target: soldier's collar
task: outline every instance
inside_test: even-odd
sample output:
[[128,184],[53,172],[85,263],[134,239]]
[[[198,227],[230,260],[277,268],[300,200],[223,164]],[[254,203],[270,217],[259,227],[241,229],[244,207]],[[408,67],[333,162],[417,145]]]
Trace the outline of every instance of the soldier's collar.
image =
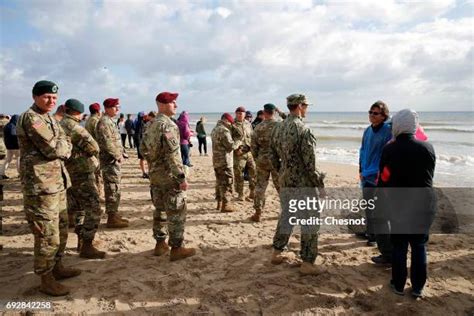
[[73,120],[77,122],[80,122],[80,119],[77,118],[68,114],[65,114],[65,118],[66,117]]
[[46,112],[41,109],[34,103],[33,104],[31,107],[32,110],[40,114],[46,114],[49,112]]

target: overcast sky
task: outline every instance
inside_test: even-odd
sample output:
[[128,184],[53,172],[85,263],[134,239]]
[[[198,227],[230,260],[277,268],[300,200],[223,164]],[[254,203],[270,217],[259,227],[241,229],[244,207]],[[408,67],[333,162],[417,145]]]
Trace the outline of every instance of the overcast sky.
[[379,0],[351,1],[229,1],[140,1],[118,0],[90,1],[81,0],[57,1],[41,0],[15,1],[1,0],[1,51],[0,56],[1,112],[9,113],[22,112],[32,103],[31,90],[34,83],[42,79],[52,80],[59,85],[59,100],[62,104],[67,98],[77,98],[87,105],[112,97],[120,98],[123,112],[132,113],[156,109],[154,98],[161,91],[179,92],[178,104],[180,109],[192,112],[218,112],[233,111],[239,104],[255,111],[268,101],[285,108],[285,96],[296,92],[305,93],[315,105],[314,111],[365,111],[377,99],[385,100],[392,110],[410,107],[420,111],[474,110],[474,44],[473,1],[383,1]]

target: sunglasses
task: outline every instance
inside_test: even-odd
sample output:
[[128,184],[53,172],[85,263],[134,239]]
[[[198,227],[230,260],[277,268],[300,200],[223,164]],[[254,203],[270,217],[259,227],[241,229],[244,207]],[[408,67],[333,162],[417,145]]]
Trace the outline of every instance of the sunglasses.
[[377,116],[381,114],[381,112],[368,111],[369,116],[370,115]]

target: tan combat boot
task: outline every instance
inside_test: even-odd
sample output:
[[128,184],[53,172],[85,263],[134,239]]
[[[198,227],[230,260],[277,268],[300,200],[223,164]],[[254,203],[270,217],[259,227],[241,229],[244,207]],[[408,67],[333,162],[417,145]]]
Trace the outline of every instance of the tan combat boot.
[[56,281],[52,273],[53,272],[49,272],[41,276],[41,284],[39,290],[43,293],[53,296],[62,296],[66,295],[70,293],[69,289],[65,286]]
[[222,204],[220,200],[218,201],[217,202],[216,210],[220,210],[221,208],[221,204]]
[[109,228],[124,228],[129,226],[129,224],[128,220],[124,219],[119,215],[116,213],[109,213],[107,222],[106,226]]
[[235,212],[238,210],[229,202],[222,202],[221,211],[221,213],[226,213]]
[[253,201],[255,197],[255,193],[254,190],[251,190],[249,193],[249,194],[246,199],[248,201]]
[[261,216],[261,210],[255,210],[255,212],[250,218],[251,221],[256,222],[260,222]]
[[161,240],[163,241],[158,241],[155,246],[154,253],[155,256],[160,256],[167,253],[170,249],[170,248],[166,242],[165,240]]
[[193,248],[187,248],[180,246],[182,247],[172,247],[170,254],[170,261],[174,261],[184,259],[188,257],[194,256],[196,254],[196,250]]
[[326,270],[314,264],[307,262],[303,262],[300,267],[299,271],[301,275],[317,275],[327,271]]
[[99,251],[93,244],[92,240],[83,240],[82,248],[81,248],[79,256],[82,258],[93,259],[102,259],[106,256],[106,252],[102,251]]
[[234,198],[235,201],[244,201],[245,200],[243,194],[244,193],[240,194],[239,193],[238,197]]
[[52,271],[52,277],[53,275],[56,280],[59,280],[74,277],[80,275],[82,271],[78,269],[72,268],[68,268],[64,267],[61,261],[62,260],[58,260]]
[[284,262],[285,258],[282,254],[282,251],[280,250],[274,249],[272,254],[271,263],[275,265],[276,265],[280,264]]

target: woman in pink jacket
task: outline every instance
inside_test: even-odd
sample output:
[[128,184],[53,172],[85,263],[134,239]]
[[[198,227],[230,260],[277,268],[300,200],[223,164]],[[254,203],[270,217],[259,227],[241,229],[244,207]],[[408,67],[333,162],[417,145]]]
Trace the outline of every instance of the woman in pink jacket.
[[189,124],[189,114],[184,110],[180,115],[176,123],[177,123],[180,133],[180,143],[181,153],[183,164],[189,167],[192,167],[189,157],[191,143],[190,139],[193,134]]

